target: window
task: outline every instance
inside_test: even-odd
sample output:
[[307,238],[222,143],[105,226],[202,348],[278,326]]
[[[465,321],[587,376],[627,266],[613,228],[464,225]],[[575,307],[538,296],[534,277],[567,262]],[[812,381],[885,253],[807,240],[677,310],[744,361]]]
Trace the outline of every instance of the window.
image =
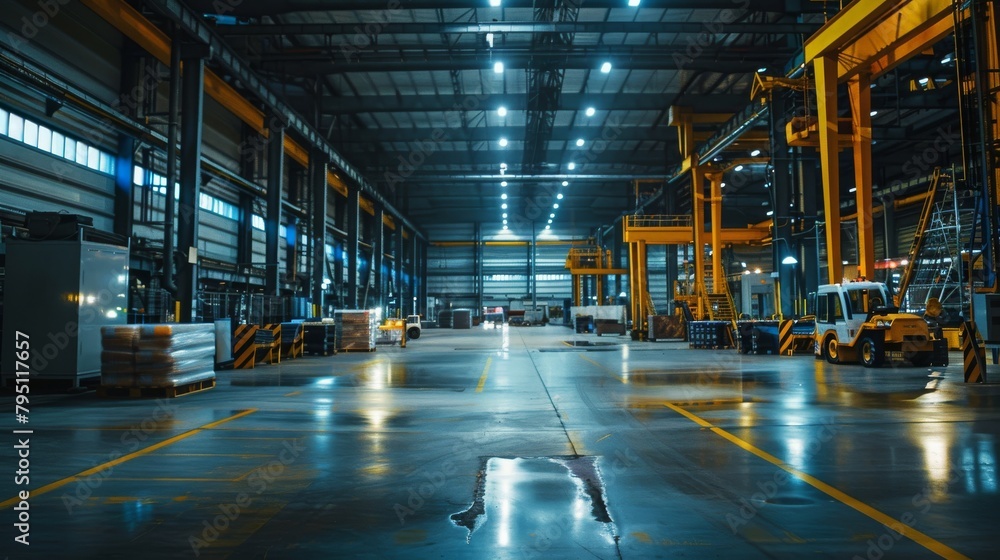
[[51,153],[52,139],[52,132],[49,128],[39,125],[38,130],[37,147],[42,150]]
[[115,155],[84,143],[67,137],[63,134],[25,118],[0,109],[0,134],[52,155],[69,160],[97,171],[110,175],[114,175]]
[[52,131],[50,152],[57,157],[65,157],[65,136],[58,132]]
[[265,229],[265,225],[264,218],[258,215],[254,214],[251,221],[252,223],[252,227],[258,229],[262,231]]
[[23,141],[24,125],[24,120],[20,117],[10,113],[9,120],[9,129],[7,135],[12,139],[19,141]]

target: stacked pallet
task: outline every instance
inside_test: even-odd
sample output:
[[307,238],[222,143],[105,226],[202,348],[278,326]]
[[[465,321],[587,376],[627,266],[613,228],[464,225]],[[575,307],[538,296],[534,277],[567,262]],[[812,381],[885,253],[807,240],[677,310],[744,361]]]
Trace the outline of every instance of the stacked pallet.
[[368,310],[339,310],[335,312],[336,346],[338,351],[374,351],[376,346],[377,326],[377,318],[375,312]]
[[102,328],[102,388],[126,388],[155,389],[191,387],[207,388],[214,386],[215,372],[215,341],[214,324],[178,324],[174,325],[135,325],[106,327]]
[[304,348],[306,353],[325,356],[335,354],[337,350],[334,322],[325,320],[322,322],[307,322],[303,323],[304,335]]
[[729,330],[732,325],[727,321],[693,321],[688,324],[689,345],[693,348],[706,349],[727,348],[731,346]]

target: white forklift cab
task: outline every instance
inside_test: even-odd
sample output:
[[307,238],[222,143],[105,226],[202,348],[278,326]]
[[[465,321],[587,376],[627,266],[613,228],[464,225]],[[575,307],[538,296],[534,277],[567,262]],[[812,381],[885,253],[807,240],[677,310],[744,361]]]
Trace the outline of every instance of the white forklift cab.
[[408,339],[414,340],[419,338],[421,334],[421,320],[420,315],[408,315],[406,321],[405,330],[405,334]]
[[832,363],[860,363],[867,367],[878,367],[888,360],[907,360],[916,366],[947,365],[947,351],[939,348],[945,341],[935,341],[926,322],[917,315],[902,313],[886,304],[891,301],[887,287],[880,282],[855,281],[842,284],[821,285],[816,293],[814,304],[816,323],[814,353]]

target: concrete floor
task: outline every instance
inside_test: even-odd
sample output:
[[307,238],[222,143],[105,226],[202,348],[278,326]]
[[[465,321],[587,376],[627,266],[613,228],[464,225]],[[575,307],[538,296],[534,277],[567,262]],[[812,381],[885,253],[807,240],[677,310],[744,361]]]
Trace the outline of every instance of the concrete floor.
[[[15,434],[13,396],[0,398],[8,440],[0,445],[0,553],[14,558],[625,558],[994,558],[1000,547],[1000,507],[996,463],[1000,416],[1000,386],[965,386],[960,364],[938,369],[832,366],[811,357],[743,356],[728,350],[692,350],[682,343],[633,343],[624,338],[574,334],[567,328],[551,326],[513,329],[428,330],[407,348],[299,359],[239,372],[220,372],[217,389],[166,401],[98,398],[95,394],[32,396],[30,450],[30,547],[15,543]],[[570,347],[566,341],[587,341],[607,346]]]

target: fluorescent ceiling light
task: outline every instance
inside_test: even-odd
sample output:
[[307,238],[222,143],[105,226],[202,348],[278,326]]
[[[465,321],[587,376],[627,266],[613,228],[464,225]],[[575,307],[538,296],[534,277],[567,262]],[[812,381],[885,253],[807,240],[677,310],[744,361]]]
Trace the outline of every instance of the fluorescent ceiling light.
[[553,206],[554,209],[558,209],[559,208],[559,204],[557,203],[556,202]]
[[593,107],[588,107],[585,112],[586,117],[592,117],[596,112],[595,108]]
[[563,181],[562,184],[562,186],[566,187],[569,184],[568,181]]
[[545,229],[548,230],[552,229],[551,228],[551,226],[550,225],[546,225]]
[[509,207],[508,206],[507,203],[502,203],[501,208],[505,210]]
[[751,157],[756,157],[760,155],[761,151],[759,149],[755,149],[750,152]]
[[499,7],[501,4],[501,0],[489,0],[489,3],[491,7]]
[[570,162],[567,167],[569,171],[570,170],[574,170],[576,168],[576,164],[574,162]]
[[501,195],[501,199],[504,200],[505,200],[509,197],[508,196],[506,193],[502,193]]
[[499,141],[499,145],[502,147],[506,147],[508,144],[508,140],[505,138],[501,138]]
[[608,73],[611,71],[612,65],[610,62],[605,62],[600,66],[600,71],[603,73]]
[[873,117],[877,115],[878,113],[878,111],[876,110],[871,110],[870,112],[870,116]]
[[550,213],[550,218],[554,218],[555,216],[555,214],[554,213]]
[[558,193],[557,195],[557,199],[559,200],[563,199],[563,195],[562,193]]
[[507,114],[507,108],[503,106],[501,106],[497,109],[497,113],[499,117],[505,117]]
[[501,217],[505,219],[508,218],[508,214],[507,213],[503,213]]
[[793,256],[789,255],[782,260],[782,264],[790,265],[798,264],[798,260]]
[[582,138],[581,139],[577,139],[576,144],[576,146],[580,147],[584,146],[585,142]]
[[508,186],[508,182],[506,181],[502,181],[500,184],[501,187],[506,187]]
[[636,7],[639,6],[641,0],[628,0],[628,6],[632,7]]
[[499,61],[494,64],[493,68],[494,72],[499,74],[504,72],[504,64]]
[[738,172],[743,170],[744,168],[744,166],[742,165],[738,165],[733,169]]

